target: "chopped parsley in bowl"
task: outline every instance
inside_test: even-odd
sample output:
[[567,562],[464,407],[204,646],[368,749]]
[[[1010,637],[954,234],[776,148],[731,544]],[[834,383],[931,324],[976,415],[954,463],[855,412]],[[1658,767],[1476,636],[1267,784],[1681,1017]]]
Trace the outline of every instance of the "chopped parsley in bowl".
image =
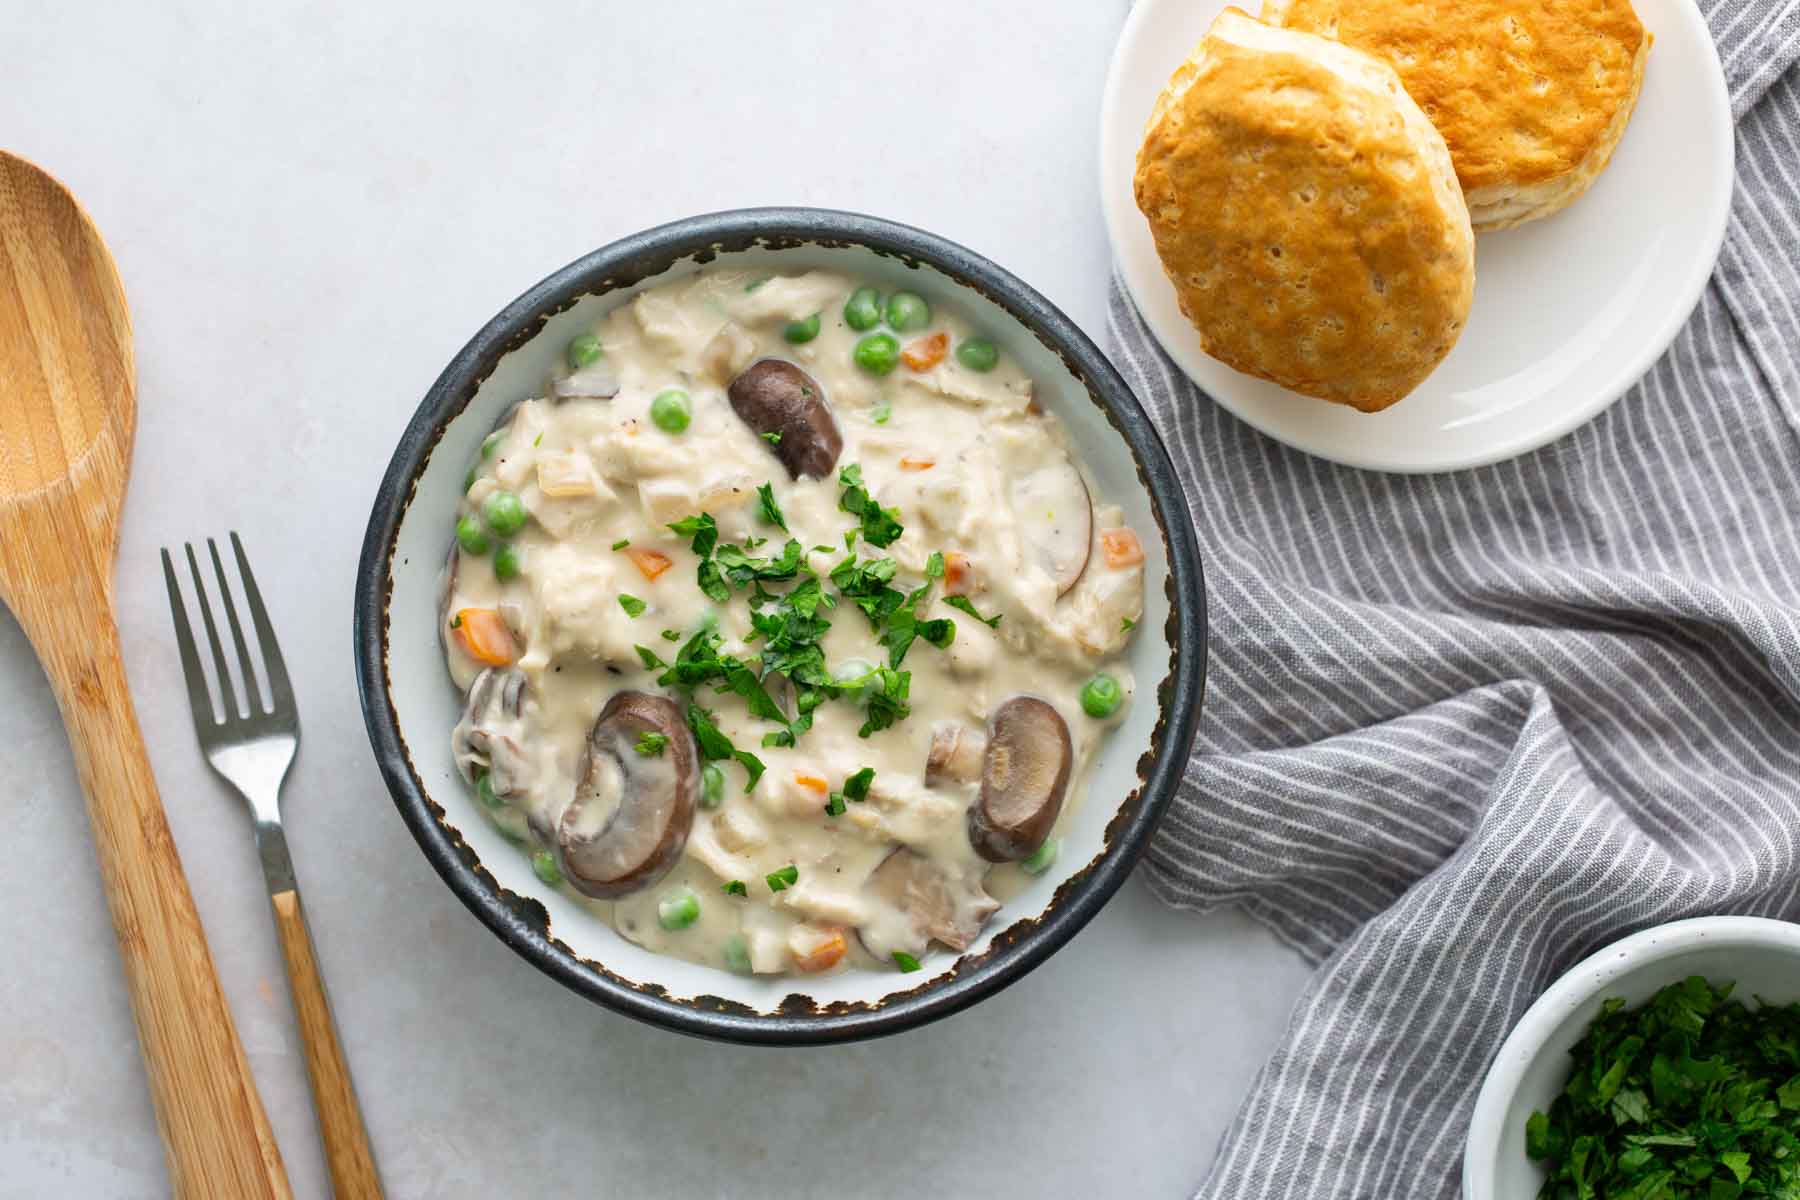
[[1791,1171],[1800,1096],[1800,926],[1770,919],[1722,916],[1686,919],[1644,930],[1595,953],[1554,982],[1522,1017],[1495,1056],[1472,1113],[1463,1169],[1464,1200],[1527,1200],[1542,1197],[1597,1200],[1798,1195]]

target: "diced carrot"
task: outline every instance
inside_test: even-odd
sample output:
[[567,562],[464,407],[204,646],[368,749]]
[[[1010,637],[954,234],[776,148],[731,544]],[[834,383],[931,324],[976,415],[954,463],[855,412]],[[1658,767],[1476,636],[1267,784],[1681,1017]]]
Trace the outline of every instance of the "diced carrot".
[[801,772],[795,772],[794,780],[797,785],[819,793],[823,795],[829,791],[829,784],[827,780],[821,777]]
[[923,459],[903,457],[899,461],[899,465],[902,470],[913,471],[921,471],[931,469],[935,464],[935,459]]
[[654,581],[673,564],[669,556],[659,551],[628,546],[624,551],[647,581]]
[[944,590],[947,595],[966,595],[972,582],[972,568],[967,556],[959,552],[952,551],[944,554]]
[[909,368],[916,372],[926,371],[942,362],[948,350],[949,338],[947,332],[940,332],[914,340],[905,347],[902,353],[902,359]]
[[1105,560],[1108,566],[1115,569],[1133,566],[1144,562],[1144,553],[1137,537],[1133,530],[1127,527],[1103,529],[1100,535]]
[[804,953],[794,952],[795,965],[801,970],[808,972],[820,972],[828,970],[839,963],[847,953],[847,943],[843,931],[838,929],[820,930],[824,936],[810,949]]
[[465,650],[478,661],[490,666],[507,666],[517,660],[519,652],[512,634],[496,610],[483,608],[464,608],[457,613],[453,625],[454,631]]

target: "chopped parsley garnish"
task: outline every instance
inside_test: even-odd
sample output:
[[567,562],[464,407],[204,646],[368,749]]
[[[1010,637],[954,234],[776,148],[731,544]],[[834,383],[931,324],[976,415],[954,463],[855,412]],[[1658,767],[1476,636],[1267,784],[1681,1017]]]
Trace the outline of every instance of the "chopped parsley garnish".
[[911,711],[907,701],[910,688],[910,672],[898,671],[888,668],[877,668],[871,675],[867,689],[868,707],[866,719],[858,731],[859,737],[866,738],[909,716]]
[[1136,622],[1130,618],[1121,618],[1121,633],[1129,633],[1135,626]]
[[647,731],[640,735],[634,746],[638,754],[645,756],[659,756],[663,754],[669,742],[668,736],[659,732]]
[[729,895],[748,896],[747,885],[741,880],[731,880],[722,885],[722,892]]
[[772,892],[780,892],[797,882],[799,873],[796,865],[790,864],[766,875],[765,879]]
[[779,446],[782,440],[782,434],[778,431],[769,431],[761,434],[761,437],[773,446]]
[[842,791],[831,791],[826,811],[829,816],[839,816],[845,811],[845,801],[858,802],[866,801],[875,772],[873,768],[864,767],[846,778]]
[[641,615],[647,608],[646,602],[634,596],[621,593],[618,598],[620,605],[630,617],[635,618]]
[[777,527],[786,532],[788,528],[783,515],[773,494],[772,483],[766,482],[757,488],[758,500],[758,516],[763,522]]
[[915,957],[903,951],[896,950],[892,954],[892,958],[895,964],[901,972],[908,973],[919,970],[921,965]]
[[709,599],[721,604],[728,602],[731,594],[729,585],[725,580],[716,561],[710,558],[704,558],[699,564],[697,572],[697,583],[700,589]]
[[665,640],[672,642],[680,642],[682,639],[682,635],[679,631],[671,629],[666,629],[661,632],[661,637]]
[[668,528],[680,536],[692,538],[691,548],[695,554],[703,558],[711,554],[718,539],[717,524],[711,514],[703,513],[692,515],[668,524]]
[[650,649],[638,644],[634,649],[646,670],[664,670],[668,668],[668,664],[664,661]]
[[941,551],[933,551],[927,560],[924,570],[925,577],[931,580],[943,579],[945,572],[945,560]]
[[611,548],[614,552],[627,548],[631,544],[629,538],[623,538],[616,541],[612,544]]
[[1002,614],[997,614],[991,617],[983,617],[969,599],[962,595],[945,596],[943,603],[964,612],[992,628],[997,627],[1002,618]]
[[890,404],[883,402],[875,407],[872,414],[872,420],[876,425],[885,425],[891,417],[892,409]]
[[880,506],[870,495],[864,486],[860,466],[856,464],[849,464],[840,471],[839,483],[844,488],[840,500],[840,510],[859,518],[862,538],[874,546],[885,547],[897,540],[903,533],[897,510]]
[[748,587],[753,581],[777,582],[793,579],[799,574],[805,551],[799,541],[789,538],[779,556],[760,557],[750,554],[745,547],[728,544],[719,546],[715,558],[726,580],[738,588]]
[[889,667],[898,668],[915,639],[922,638],[940,649],[946,648],[954,641],[955,623],[947,617],[920,621],[910,601],[889,616],[878,640],[889,652]]
[[889,585],[897,570],[897,563],[891,558],[858,560],[853,555],[833,568],[829,577],[839,591],[854,601],[865,614],[873,627],[878,628],[905,602],[905,595]]
[[731,759],[738,762],[747,771],[746,794],[753,790],[764,771],[764,765],[758,757],[747,751],[740,751],[717,727],[709,713],[697,705],[689,704],[686,711],[687,722],[696,739],[697,746],[703,758],[710,761]]
[[785,716],[768,695],[754,671],[744,662],[732,656],[718,653],[723,638],[715,629],[703,628],[691,637],[678,652],[675,662],[657,679],[658,685],[692,689],[704,683],[717,682],[720,690],[733,692],[745,700],[753,715],[785,723]]
[[1534,1112],[1525,1125],[1526,1152],[1548,1171],[1541,1197],[1681,1198],[1786,1197],[1800,1195],[1800,1004],[1747,1006],[1730,998],[1731,983],[1715,988],[1703,977],[1693,976],[1660,989],[1647,1003],[1628,1010],[1622,998],[1609,998],[1571,1053],[1573,1068],[1567,1084],[1546,1113]]
[[745,293],[750,293],[754,292],[769,282],[773,277],[771,274],[752,278],[746,285],[744,289]]
[[898,567],[893,559],[858,559],[852,556],[837,565],[831,572],[831,581],[864,612],[872,627],[878,631],[878,641],[889,650],[889,666],[897,669],[914,640],[921,637],[941,649],[949,646],[954,639],[954,622],[946,618],[922,621],[917,612],[927,599],[932,585],[929,577],[924,585],[906,594],[889,585]]
[[450,622],[451,629],[459,629],[462,625],[462,617],[460,612],[453,616]]

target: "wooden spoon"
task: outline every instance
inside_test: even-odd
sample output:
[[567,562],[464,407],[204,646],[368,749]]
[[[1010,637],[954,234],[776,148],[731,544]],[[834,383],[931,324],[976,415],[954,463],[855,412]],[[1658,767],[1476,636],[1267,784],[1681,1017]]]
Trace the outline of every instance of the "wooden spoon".
[[134,363],[127,306],[113,260],[91,222],[59,182],[22,160],[0,151],[0,592],[37,652],[61,709],[84,792],[175,1194],[182,1197],[290,1198],[282,1162],[225,1001],[156,788],[128,690],[113,612],[112,565],[135,428]]

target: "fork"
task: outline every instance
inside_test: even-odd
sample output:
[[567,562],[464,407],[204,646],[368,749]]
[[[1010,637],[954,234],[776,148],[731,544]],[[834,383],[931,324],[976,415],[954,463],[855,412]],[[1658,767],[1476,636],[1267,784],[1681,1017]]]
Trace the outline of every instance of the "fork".
[[215,712],[169,550],[161,552],[178,645],[200,748],[212,768],[236,788],[251,807],[258,847],[305,1052],[307,1069],[333,1190],[339,1200],[380,1198],[383,1192],[303,910],[279,812],[280,787],[295,757],[300,734],[297,707],[280,649],[237,533],[230,534],[243,595],[256,633],[270,699],[266,710],[262,705],[253,664],[216,543],[209,537],[207,545],[225,618],[236,652],[246,699],[240,711],[202,573],[192,543],[184,548],[215,670],[222,716]]

